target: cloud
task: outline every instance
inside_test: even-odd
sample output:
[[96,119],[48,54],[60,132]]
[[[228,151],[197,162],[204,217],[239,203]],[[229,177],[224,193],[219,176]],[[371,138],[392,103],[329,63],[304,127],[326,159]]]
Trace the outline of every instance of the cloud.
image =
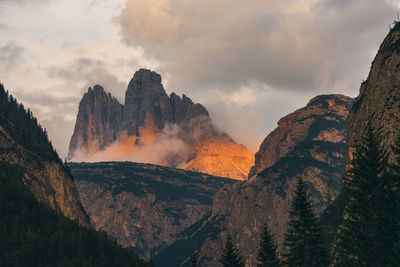
[[96,84],[100,84],[109,92],[115,97],[117,97],[120,102],[123,103],[125,89],[127,85],[127,82],[121,81],[115,76],[109,72],[109,65],[105,62],[101,60],[82,57],[79,57],[69,64],[63,67],[58,67],[54,66],[49,69],[48,74],[50,78],[59,78],[67,82],[72,81],[79,81],[84,82],[84,86],[81,90],[86,91],[88,87],[91,87]]
[[46,3],[49,1],[47,0],[0,0],[0,4],[29,4],[42,3]]
[[2,44],[0,42],[0,73],[6,73],[12,71],[21,61],[22,60],[23,48],[16,43],[14,42],[9,42]]
[[142,45],[148,56],[154,57],[164,63],[164,68],[168,74],[169,85],[194,90],[213,90],[217,88],[227,91],[234,91],[249,82],[261,82],[276,90],[317,90],[321,91],[336,87],[346,90],[356,90],[362,78],[366,75],[373,53],[387,32],[387,24],[392,21],[397,11],[396,1],[383,0],[377,5],[375,0],[354,1],[350,0],[333,1],[329,0],[285,0],[281,1],[265,0],[255,0],[250,3],[244,0],[198,1],[154,0],[149,1],[127,0],[126,4],[117,20],[120,26],[122,37],[127,44]]
[[80,152],[79,151],[75,152],[72,161],[79,162],[88,162],[111,161],[129,161],[162,165],[174,165],[180,163],[182,159],[189,152],[190,147],[186,144],[178,137],[180,129],[177,125],[167,125],[159,135],[154,143],[143,146],[136,146],[133,151],[129,146],[119,144],[118,141],[104,150],[92,155],[88,155]]

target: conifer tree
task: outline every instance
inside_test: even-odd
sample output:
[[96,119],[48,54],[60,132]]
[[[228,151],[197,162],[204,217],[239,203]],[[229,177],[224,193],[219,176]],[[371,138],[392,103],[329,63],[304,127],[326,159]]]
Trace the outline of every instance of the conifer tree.
[[395,181],[396,172],[396,168],[390,168],[388,162],[386,153],[380,148],[380,141],[371,126],[368,123],[365,135],[362,140],[362,142],[356,149],[351,162],[351,168],[348,172],[345,186],[348,192],[349,198],[344,211],[342,221],[339,227],[333,250],[334,261],[334,265],[345,266],[391,266],[390,261],[395,261],[395,259],[391,259],[392,252],[390,252],[395,242],[391,236],[396,233],[393,221],[393,216],[399,217],[395,213],[397,208],[394,200],[393,181]]
[[257,262],[258,260],[257,266],[260,267],[270,267],[268,266],[274,267],[281,266],[280,261],[278,257],[276,241],[275,240],[271,234],[267,224],[265,224],[261,235],[258,253],[257,256]]
[[224,267],[243,267],[245,266],[245,262],[239,250],[233,242],[233,241],[230,235],[228,233],[228,235],[222,257],[221,257],[220,261]]
[[297,184],[294,200],[292,202],[292,206],[290,214],[290,220],[288,224],[288,229],[286,234],[284,243],[288,251],[288,252],[285,256],[285,263],[289,266],[327,266],[329,262],[327,250],[324,246],[319,220],[313,212],[313,206],[310,198],[307,192],[302,178],[299,178]]
[[194,251],[191,256],[190,261],[190,267],[198,267],[200,266],[198,262],[198,252],[196,251]]
[[380,222],[376,223],[380,226],[378,230],[379,231],[378,235],[382,248],[376,248],[379,249],[383,249],[381,254],[381,261],[382,265],[391,266],[400,266],[400,136],[398,136],[395,145],[391,147],[391,151],[393,154],[393,161],[389,164],[384,154],[383,165],[387,164],[389,168],[385,168],[381,176],[379,197],[381,210]]

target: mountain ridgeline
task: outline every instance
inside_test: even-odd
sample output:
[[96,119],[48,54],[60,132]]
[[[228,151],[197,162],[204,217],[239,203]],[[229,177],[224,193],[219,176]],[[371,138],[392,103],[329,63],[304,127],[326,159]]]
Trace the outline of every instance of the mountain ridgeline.
[[90,223],[89,218],[83,208],[75,186],[75,182],[68,168],[61,161],[48,139],[47,133],[38,123],[32,112],[28,111],[4,90],[4,86],[0,84],[0,204],[2,211],[0,218],[0,266],[144,266],[151,266],[151,264],[142,260],[130,250],[123,248],[114,241],[110,240],[104,232],[97,232],[89,227]]
[[196,225],[201,225],[207,219],[211,212],[212,201],[215,194],[220,188],[226,185],[231,185],[236,181],[231,179],[211,176],[206,174],[150,164],[127,162],[102,162],[100,163],[72,163],[68,165],[74,175],[83,204],[96,228],[106,231],[110,236],[124,246],[133,248],[139,254],[147,258],[153,257],[175,241],[188,238],[186,231]]
[[249,169],[254,163],[254,154],[243,146],[238,144],[228,135],[217,130],[214,126],[207,111],[202,105],[193,103],[191,99],[184,95],[180,97],[173,92],[169,97],[163,88],[160,75],[149,70],[141,69],[135,73],[127,88],[125,95],[125,104],[122,105],[99,85],[90,88],[81,100],[73,135],[70,142],[68,158],[74,161],[100,161],[109,160],[149,162],[160,165],[175,167],[207,173],[211,175],[227,177],[238,179],[246,179]]
[[82,206],[80,200],[73,178],[58,156],[48,139],[46,131],[38,124],[31,111],[25,109],[22,104],[18,104],[15,98],[14,98],[5,91],[3,85],[0,85],[0,162],[8,163],[24,171],[19,178],[30,190],[38,200],[47,204],[53,209],[82,224],[87,226],[90,224],[90,220]]
[[345,140],[348,114],[352,106],[353,99],[342,95],[322,95],[314,98],[304,107],[282,118],[278,123],[278,127],[266,137],[257,154],[255,165],[252,169],[253,173],[248,181],[239,182],[231,186],[225,186],[217,193],[213,201],[212,212],[206,223],[197,229],[191,239],[177,241],[154,258],[155,263],[161,262],[171,255],[175,255],[167,266],[179,266],[191,255],[182,253],[187,246],[199,252],[199,258],[203,266],[217,266],[227,236],[231,235],[247,259],[248,266],[256,266],[256,255],[260,233],[266,223],[276,239],[280,250],[284,252],[283,241],[289,218],[290,205],[293,198],[298,177],[302,177],[309,191],[317,213],[320,214],[336,197],[342,189],[346,158],[346,145]]

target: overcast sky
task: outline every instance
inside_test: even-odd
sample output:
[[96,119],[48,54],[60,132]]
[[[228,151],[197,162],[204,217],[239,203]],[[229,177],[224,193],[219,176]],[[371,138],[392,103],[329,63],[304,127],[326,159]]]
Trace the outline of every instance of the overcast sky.
[[341,93],[353,97],[357,96],[361,81],[367,77],[371,62],[399,9],[400,0],[205,0],[199,1],[175,0],[0,0],[0,82],[27,107],[31,108],[41,123],[46,128],[61,157],[65,157],[72,132],[80,99],[89,85],[101,84],[122,102],[127,84],[138,68],[149,68],[161,74],[167,93],[185,94],[206,106],[217,126],[226,131],[241,143],[256,151],[264,137],[275,128],[278,119],[307,103],[309,99],[319,94]]

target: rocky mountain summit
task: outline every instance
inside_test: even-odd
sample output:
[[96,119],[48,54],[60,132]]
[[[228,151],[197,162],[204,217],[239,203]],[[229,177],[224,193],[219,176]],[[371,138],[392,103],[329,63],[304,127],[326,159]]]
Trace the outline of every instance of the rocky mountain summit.
[[[193,237],[185,242],[179,241],[171,246],[157,257],[163,258],[177,250],[183,251],[185,247],[196,246],[192,243],[203,244],[197,247],[203,266],[218,266],[218,260],[221,254],[225,239],[230,234],[248,259],[248,266],[256,266],[255,257],[258,246],[258,237],[263,226],[266,222],[276,239],[281,250],[284,236],[286,231],[291,201],[292,201],[297,178],[301,175],[308,187],[318,215],[334,200],[339,193],[343,185],[343,176],[345,172],[347,118],[353,102],[351,98],[341,95],[322,95],[314,98],[304,107],[286,116],[280,120],[276,129],[266,137],[257,154],[255,166],[252,170],[251,178],[247,181],[239,182],[231,186],[225,186],[216,195],[213,202],[212,213],[205,225],[199,227]],[[179,266],[189,255],[184,255],[172,260],[171,266]]]
[[[163,165],[193,170],[219,176],[223,176],[238,179],[246,179],[248,172],[254,161],[254,154],[243,146],[238,144],[228,135],[217,130],[214,126],[207,111],[201,104],[195,103],[185,95],[181,97],[173,93],[169,97],[166,93],[161,82],[161,76],[149,70],[141,69],[135,73],[127,88],[125,96],[125,105],[121,104],[100,86],[96,86],[85,94],[80,103],[74,132],[70,144],[68,158],[77,161],[85,161],[97,153],[112,149],[111,157],[106,160],[134,160],[138,158],[146,159],[150,151],[158,151],[147,162]],[[218,143],[218,147],[210,145]],[[141,153],[147,156],[140,157]]]
[[[303,142],[320,122],[321,120],[328,121],[336,120],[337,121],[346,121],[349,114],[349,109],[351,108],[353,100],[348,97],[341,95],[328,95],[324,96],[318,96],[310,100],[306,107],[304,107],[282,118],[278,122],[278,127],[266,137],[260,146],[259,150],[255,155],[255,165],[250,169],[249,178],[250,178],[267,168],[272,166],[281,158],[287,155],[298,143]],[[329,141],[333,143],[341,143],[345,142],[345,129],[333,127],[322,130],[314,140],[322,140]]]
[[195,225],[201,225],[210,214],[213,197],[218,190],[225,185],[232,185],[236,180],[212,176],[205,174],[161,166],[128,162],[107,162],[105,163],[73,163],[69,165],[74,175],[83,204],[96,228],[104,230],[114,239],[124,246],[133,248],[137,253],[148,258],[155,256],[163,249],[177,240],[188,238],[184,232]]
[[119,129],[121,125],[124,112],[124,106],[119,103],[118,100],[105,92],[103,87],[96,85],[92,88],[89,88],[87,93],[85,93],[80,103],[74,133],[70,141],[69,156],[71,156],[72,151],[76,151],[79,149],[82,154],[89,154],[98,152],[99,150],[103,150],[114,142],[118,137]]

